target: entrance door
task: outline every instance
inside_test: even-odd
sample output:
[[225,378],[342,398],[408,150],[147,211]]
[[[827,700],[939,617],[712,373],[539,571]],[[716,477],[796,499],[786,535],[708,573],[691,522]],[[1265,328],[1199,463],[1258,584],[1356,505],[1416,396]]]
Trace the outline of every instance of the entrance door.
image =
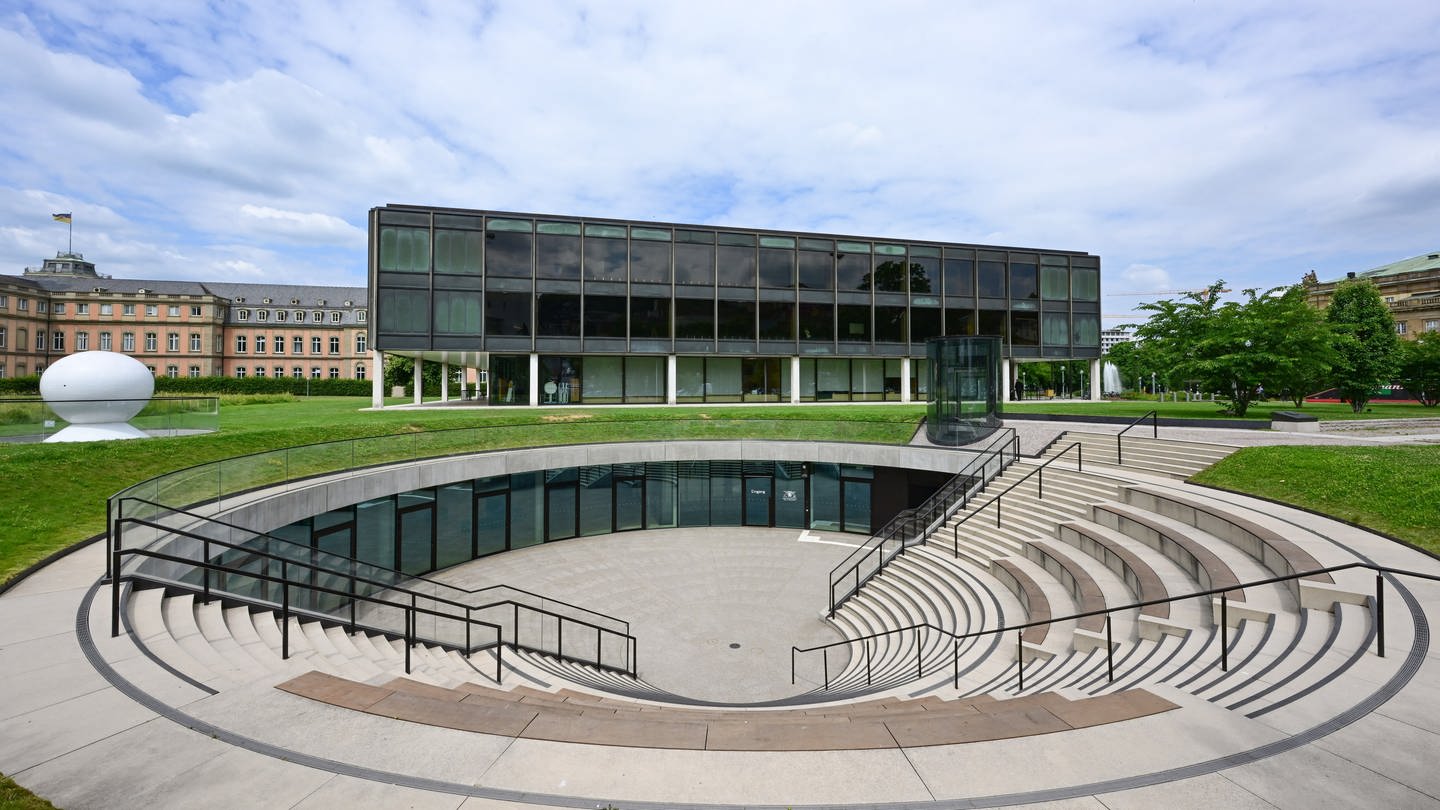
[[773,476],[745,476],[744,509],[744,526],[774,526],[772,506]]

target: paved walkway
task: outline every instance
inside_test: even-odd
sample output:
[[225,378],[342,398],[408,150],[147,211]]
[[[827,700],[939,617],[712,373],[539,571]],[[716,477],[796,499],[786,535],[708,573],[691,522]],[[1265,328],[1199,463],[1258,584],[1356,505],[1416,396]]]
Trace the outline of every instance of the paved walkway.
[[[95,543],[43,569],[0,598],[0,770],[63,808],[277,807],[422,808],[618,807],[623,810],[719,806],[883,806],[890,809],[1019,805],[1060,808],[1222,807],[1440,807],[1440,654],[1422,637],[1390,639],[1393,656],[1412,651],[1405,688],[1383,702],[1340,720],[1317,714],[1311,728],[1242,719],[1214,705],[1165,691],[1182,709],[1115,725],[990,743],[876,751],[795,752],[671,751],[509,739],[395,721],[299,699],[262,681],[210,694],[174,677],[145,656],[131,637],[109,638],[108,590],[94,588],[105,562]],[[639,532],[546,546],[450,572],[477,583],[498,571],[560,586],[579,572],[589,572],[591,585],[616,584],[640,631],[690,626],[686,615],[706,624],[681,640],[701,647],[694,656],[657,660],[654,678],[677,692],[712,687],[717,698],[766,697],[764,684],[745,682],[739,658],[808,629],[825,636],[809,572],[823,572],[848,549],[823,543],[802,544],[796,531]],[[1362,531],[1293,510],[1247,502],[1384,564],[1440,571],[1433,559]],[[1440,586],[1411,583],[1417,606],[1433,619],[1440,615]],[[1201,433],[1217,443],[1267,443],[1281,435],[1259,431]],[[721,567],[736,591],[709,590],[695,569],[702,563]],[[630,580],[613,573],[615,559],[638,560]],[[755,601],[771,603],[782,622],[752,611]],[[819,535],[838,544],[855,538]]]

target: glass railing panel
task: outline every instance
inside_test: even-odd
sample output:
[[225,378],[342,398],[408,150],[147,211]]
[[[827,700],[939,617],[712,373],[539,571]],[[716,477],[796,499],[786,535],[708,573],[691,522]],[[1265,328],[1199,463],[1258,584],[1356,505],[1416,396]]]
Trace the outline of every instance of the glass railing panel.
[[295,481],[346,469],[353,466],[353,441],[339,441],[292,448],[285,451],[286,481]]
[[221,494],[220,503],[222,507],[248,491],[283,482],[287,476],[285,453],[280,450],[229,459],[219,462],[219,490]]

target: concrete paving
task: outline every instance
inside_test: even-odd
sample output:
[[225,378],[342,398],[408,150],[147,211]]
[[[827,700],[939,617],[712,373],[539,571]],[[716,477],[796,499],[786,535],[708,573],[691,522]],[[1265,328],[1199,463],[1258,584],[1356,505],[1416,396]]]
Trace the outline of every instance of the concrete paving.
[[[139,653],[133,637],[108,638],[108,593],[86,600],[105,563],[98,543],[65,556],[0,597],[0,770],[63,808],[276,807],[407,807],[494,810],[541,807],[834,806],[947,807],[1019,805],[1056,808],[1209,807],[1440,807],[1440,777],[1432,762],[1440,741],[1440,653],[1428,645],[1428,633],[1396,631],[1387,642],[1392,658],[1412,653],[1413,678],[1389,700],[1338,723],[1324,711],[1250,719],[1178,690],[1155,689],[1183,707],[1161,715],[1076,731],[968,745],[861,751],[764,752],[683,751],[516,740],[396,721],[305,700],[272,688],[287,675],[274,675],[209,694],[183,682]],[[543,592],[558,587],[574,600],[628,618],[647,652],[642,675],[672,692],[719,700],[761,700],[794,693],[773,654],[804,638],[833,639],[835,630],[820,619],[827,572],[859,537],[815,533],[803,544],[797,531],[719,529],[635,533],[554,543],[445,572],[467,586],[502,579]],[[1356,528],[1221,492],[1215,494],[1382,564],[1440,572],[1434,559]],[[1343,436],[1161,428],[1161,436],[1227,444],[1433,441],[1435,434]],[[1366,653],[1349,688],[1368,693],[1400,663]],[[1025,453],[1039,449],[1048,430],[1105,431],[1111,426],[1018,422]],[[1440,584],[1406,582],[1430,622],[1440,616]],[[1295,738],[1296,715],[1322,723],[1321,731]],[[1267,756],[1222,759],[1245,750],[1270,751]],[[1407,607],[1392,591],[1390,611]]]

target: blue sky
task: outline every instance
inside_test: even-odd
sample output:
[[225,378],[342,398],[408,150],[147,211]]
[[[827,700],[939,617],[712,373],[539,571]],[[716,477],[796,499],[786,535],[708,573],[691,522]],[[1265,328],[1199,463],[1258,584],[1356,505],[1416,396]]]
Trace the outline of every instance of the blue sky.
[[66,229],[49,214],[73,210],[76,248],[116,277],[363,284],[367,209],[389,201],[1087,250],[1103,257],[1107,313],[1124,313],[1144,298],[1120,292],[1202,288],[1221,276],[1235,289],[1294,283],[1309,269],[1328,279],[1440,248],[1440,6],[1433,2],[1109,2],[1102,4],[915,2],[749,2],[165,3],[59,1],[0,5],[0,270],[14,274],[65,247]]

